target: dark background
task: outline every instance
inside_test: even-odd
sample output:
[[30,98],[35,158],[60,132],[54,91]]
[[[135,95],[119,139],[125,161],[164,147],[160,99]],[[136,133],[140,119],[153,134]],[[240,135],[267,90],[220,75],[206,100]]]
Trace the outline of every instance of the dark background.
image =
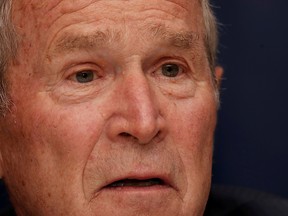
[[[215,150],[213,178],[213,183],[247,187],[272,193],[288,198],[288,151],[288,53],[288,0],[214,0],[215,12],[221,25],[220,33],[221,37],[220,44],[219,63],[224,67],[225,71],[221,94],[221,106],[215,140]],[[0,192],[0,208],[6,204],[5,195]],[[0,185],[0,190],[4,187]]]
[[215,0],[215,11],[222,26],[220,31],[221,39],[219,61],[225,70],[225,78],[222,83],[222,101],[216,135],[213,182],[217,183],[248,187],[277,194],[288,198],[288,77],[288,0]]

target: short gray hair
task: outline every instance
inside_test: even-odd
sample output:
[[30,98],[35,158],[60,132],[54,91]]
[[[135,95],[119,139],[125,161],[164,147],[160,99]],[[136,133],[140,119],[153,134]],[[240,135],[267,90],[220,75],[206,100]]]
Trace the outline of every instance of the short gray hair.
[[214,68],[216,65],[217,60],[218,40],[218,34],[217,21],[212,10],[212,6],[209,2],[209,0],[200,0],[202,5],[203,18],[204,24],[204,40],[206,48],[207,57],[210,65],[211,71],[213,74]]
[[[5,112],[9,107],[9,99],[5,79],[5,72],[7,68],[9,62],[15,59],[17,52],[17,35],[13,26],[11,17],[12,9],[12,0],[0,0],[0,114]],[[216,20],[210,5],[209,0],[199,0],[201,3],[203,14],[204,27],[206,52],[212,74],[215,82],[215,76],[213,72],[216,63],[218,40],[218,36]]]
[[8,109],[9,105],[9,99],[7,94],[7,90],[5,79],[5,72],[7,68],[9,61],[10,61],[15,58],[17,51],[17,37],[12,24],[11,14],[12,10],[12,0],[1,0],[0,3],[0,114],[5,112]]

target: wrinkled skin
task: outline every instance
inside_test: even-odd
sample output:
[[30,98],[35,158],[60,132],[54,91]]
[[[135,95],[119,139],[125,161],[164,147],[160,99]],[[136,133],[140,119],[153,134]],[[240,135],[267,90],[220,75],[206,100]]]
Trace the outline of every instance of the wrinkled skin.
[[[8,83],[10,96],[13,103],[9,112],[1,118],[0,173],[7,186],[18,215],[22,215],[133,216],[160,216],[199,216],[203,214],[210,186],[213,136],[216,119],[217,102],[204,46],[202,12],[198,1],[194,0],[61,0],[21,0],[15,1],[13,7],[13,21],[20,39],[17,61],[10,64],[6,76]],[[165,184],[147,187],[106,187],[112,182],[122,179],[143,179],[160,178]],[[172,74],[163,67],[173,64]]]

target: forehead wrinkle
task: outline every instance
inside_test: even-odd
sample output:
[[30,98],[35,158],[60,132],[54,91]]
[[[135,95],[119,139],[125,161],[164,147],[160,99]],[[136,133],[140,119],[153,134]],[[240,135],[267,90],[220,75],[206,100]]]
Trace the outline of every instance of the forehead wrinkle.
[[172,3],[173,3],[177,5],[183,9],[187,11],[187,2],[188,4],[187,0],[165,0]]
[[25,11],[26,8],[28,8],[32,11],[35,12],[37,11],[42,14],[41,15],[45,14],[49,11],[56,7],[60,4],[62,0],[52,1],[54,0],[48,1],[30,0],[23,0],[25,1],[20,0],[16,0],[14,1],[13,2],[13,6],[14,10],[19,11]]

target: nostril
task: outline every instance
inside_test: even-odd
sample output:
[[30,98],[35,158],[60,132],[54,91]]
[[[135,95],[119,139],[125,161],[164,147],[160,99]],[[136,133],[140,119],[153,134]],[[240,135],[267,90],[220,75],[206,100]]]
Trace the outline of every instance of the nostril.
[[131,138],[131,139],[140,141],[141,143],[144,142],[142,143],[147,143],[153,139],[154,141],[159,142],[162,138],[161,139],[162,133],[161,131],[158,131],[154,136],[149,138],[149,141],[143,141],[143,139],[138,139],[138,138],[134,136],[129,133],[125,132],[120,133],[119,135],[124,138]]
[[125,132],[123,132],[119,134],[122,138],[129,139],[133,141],[137,141],[138,139],[134,136],[129,133]]
[[161,130],[160,132],[159,130],[155,136],[155,138],[159,138],[161,134]]
[[124,132],[120,133],[120,136],[127,137],[131,137],[132,135],[128,133]]

